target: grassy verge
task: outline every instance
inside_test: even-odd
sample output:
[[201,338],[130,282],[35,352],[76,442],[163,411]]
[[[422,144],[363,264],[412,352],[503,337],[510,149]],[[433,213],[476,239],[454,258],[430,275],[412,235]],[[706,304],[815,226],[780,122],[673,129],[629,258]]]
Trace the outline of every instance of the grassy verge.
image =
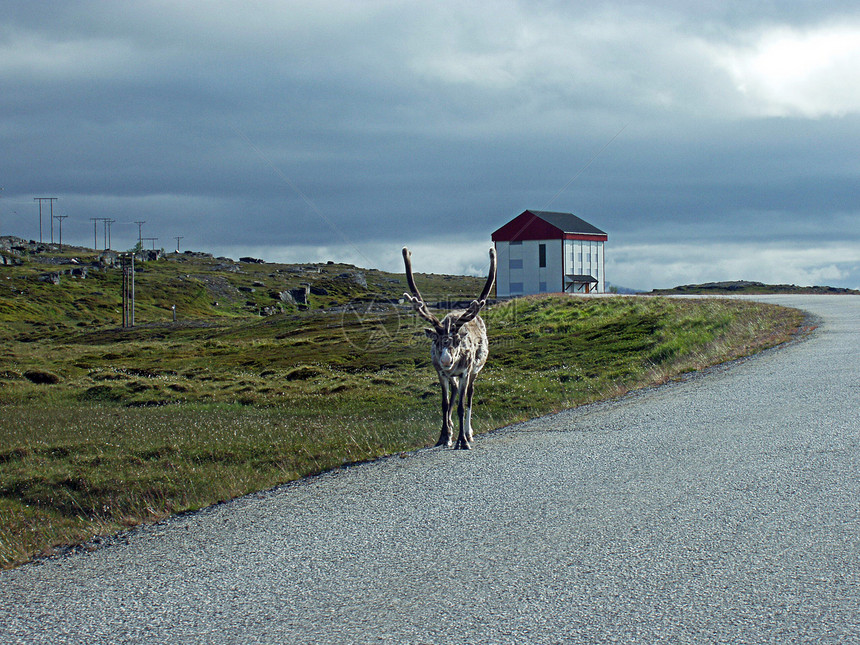
[[[0,383],[0,565],[8,568],[53,548],[220,501],[345,464],[433,444],[439,432],[438,387],[420,322],[398,307],[376,306],[362,312],[275,316],[255,322],[158,325],[127,330],[99,327],[9,337],[1,345]],[[611,298],[533,297],[497,305],[485,313],[491,340],[491,357],[476,386],[474,424],[478,432],[673,379],[679,374],[749,354],[788,340],[803,322],[799,311],[742,301]]]

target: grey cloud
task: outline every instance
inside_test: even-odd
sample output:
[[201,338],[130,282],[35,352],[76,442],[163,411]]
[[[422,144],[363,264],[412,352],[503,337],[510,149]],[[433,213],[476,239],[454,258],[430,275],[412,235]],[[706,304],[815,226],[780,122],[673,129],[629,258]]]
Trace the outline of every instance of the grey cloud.
[[[10,153],[0,160],[0,211],[5,232],[12,224],[31,237],[33,216],[25,204],[43,190],[58,194],[69,216],[63,231],[90,240],[88,217],[110,214],[123,220],[129,245],[136,237],[135,219],[145,219],[151,235],[185,234],[184,244],[224,248],[298,249],[368,247],[400,244],[405,233],[418,242],[480,240],[523,208],[567,209],[597,223],[619,244],[719,244],[739,234],[760,243],[859,241],[855,151],[860,138],[858,110],[839,116],[768,117],[756,112],[721,57],[727,51],[746,52],[764,30],[780,25],[812,29],[838,20],[860,25],[856,9],[845,3],[766,3],[574,3],[469,4],[439,3],[231,3],[179,4],[62,2],[48,12],[32,3],[11,2],[0,35],[0,66],[0,142]],[[459,266],[479,266],[485,249]]]

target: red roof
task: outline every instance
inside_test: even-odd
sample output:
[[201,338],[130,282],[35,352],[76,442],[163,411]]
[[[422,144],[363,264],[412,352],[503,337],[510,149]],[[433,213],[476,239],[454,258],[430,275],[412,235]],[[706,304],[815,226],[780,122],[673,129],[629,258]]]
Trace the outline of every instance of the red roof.
[[600,241],[605,241],[609,238],[606,233],[571,213],[564,213],[526,210],[509,222],[492,233],[492,241],[512,241],[554,239],[570,239]]

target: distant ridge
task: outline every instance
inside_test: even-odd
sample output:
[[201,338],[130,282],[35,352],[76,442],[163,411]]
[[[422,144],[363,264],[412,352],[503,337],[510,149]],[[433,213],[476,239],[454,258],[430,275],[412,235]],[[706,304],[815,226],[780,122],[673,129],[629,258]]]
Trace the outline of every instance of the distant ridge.
[[786,293],[809,294],[843,294],[860,295],[860,291],[853,289],[824,286],[802,286],[781,284],[777,285],[771,285],[760,282],[739,280],[741,281],[725,281],[677,286],[670,289],[654,289],[650,293],[656,295],[683,294],[779,294]]
[[615,293],[618,294],[627,295],[643,293],[642,290],[639,290],[622,286],[607,282],[607,292]]

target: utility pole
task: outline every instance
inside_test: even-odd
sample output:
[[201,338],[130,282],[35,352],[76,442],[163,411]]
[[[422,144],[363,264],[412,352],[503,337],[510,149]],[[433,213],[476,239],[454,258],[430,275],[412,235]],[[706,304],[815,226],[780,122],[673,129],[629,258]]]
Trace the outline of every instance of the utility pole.
[[180,251],[180,240],[183,239],[184,236],[175,236],[176,242],[177,242],[176,251],[177,255]]
[[98,218],[92,217],[88,219],[93,222],[94,228],[94,239],[93,250],[97,252],[97,222],[98,222],[100,218]]
[[53,201],[55,201],[59,198],[53,197],[37,197],[33,200],[39,202],[39,240],[42,244],[42,201],[49,201],[51,208],[50,212],[51,214],[51,242],[53,245],[53,214],[52,209],[53,205]]
[[94,242],[93,249],[98,251],[97,232],[97,222],[103,222],[104,230],[104,250],[109,250],[110,246],[110,224],[111,224],[117,221],[113,219],[104,217],[97,217],[89,219],[94,223]]
[[148,237],[146,238],[142,238],[142,240],[147,241],[151,241],[152,243],[152,249],[155,250],[155,242],[160,238],[154,237]]
[[134,223],[138,225],[139,229],[139,235],[138,244],[142,250],[142,225],[146,223],[146,221],[135,221]]
[[69,217],[66,215],[59,215],[53,217],[59,221],[59,242],[60,250],[62,250],[62,221]]
[[116,222],[115,219],[105,218],[104,222],[105,222],[106,250],[110,250],[111,246],[111,239],[110,234],[111,224]]

